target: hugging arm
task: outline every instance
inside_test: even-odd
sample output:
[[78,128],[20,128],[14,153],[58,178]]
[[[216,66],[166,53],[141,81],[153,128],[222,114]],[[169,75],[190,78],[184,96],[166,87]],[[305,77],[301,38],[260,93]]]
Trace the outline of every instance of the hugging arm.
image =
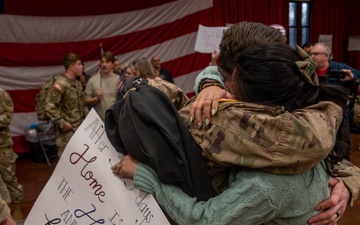
[[[194,89],[198,94],[197,98],[190,109],[190,121],[195,120],[198,126],[202,127],[202,121],[210,120],[211,116],[217,112],[219,106],[218,101],[214,101],[214,99],[218,100],[220,98],[231,98],[229,93],[225,89],[215,85],[211,86],[206,86],[206,82],[216,82],[221,85],[224,85],[223,80],[220,73],[214,69],[210,71],[200,73],[196,81]],[[343,182],[334,182],[330,185],[333,189],[330,198],[320,203],[314,210],[325,210],[309,220],[314,224],[326,224],[328,220],[333,220],[334,216],[336,212],[340,213],[340,217],[344,212],[345,210],[350,197],[351,197],[350,202],[352,202],[357,198],[360,186],[360,173],[353,172],[345,176],[340,177]],[[353,167],[358,168],[352,165],[345,164],[341,166],[342,170],[347,170],[354,171]],[[341,176],[341,172],[340,174],[335,171],[334,176]],[[207,87],[203,89],[202,86]]]
[[342,180],[335,178],[331,178],[329,185],[331,188],[331,196],[327,199],[316,206],[313,210],[317,210],[322,213],[320,213],[309,220],[309,224],[314,225],[335,225],[338,221],[345,211],[350,197],[349,191],[342,181]]
[[[340,216],[345,212],[348,202],[351,207],[353,203],[358,197],[360,186],[360,169],[348,161],[343,159],[340,163],[336,164],[333,173],[333,175],[337,177],[328,185],[332,187],[331,197],[319,204],[314,210],[325,210],[317,216],[315,216],[308,221],[315,225],[319,224],[323,224],[327,222],[329,217],[335,213],[338,212]],[[327,223],[331,225],[336,223]],[[337,219],[335,222],[339,221]]]
[[[218,111],[219,101],[217,101],[221,98],[234,99],[235,97],[229,92],[225,89],[224,80],[222,76],[218,70],[218,66],[210,66],[205,69],[197,76],[195,81],[194,90],[197,96],[196,100],[192,105],[190,109],[190,121],[195,121],[200,128],[202,125],[202,121],[210,121],[212,116]],[[202,114],[205,114],[203,119]]]
[[[322,183],[327,179],[323,176],[326,174],[319,163],[314,170],[307,172],[305,180],[302,174],[293,176],[281,175],[276,175],[249,169],[233,170],[230,182],[230,186],[221,194],[206,201],[198,202],[196,198],[192,198],[187,195],[179,188],[175,186],[162,184],[159,180],[155,172],[149,167],[133,160],[127,155],[118,165],[115,171],[123,177],[133,177],[135,186],[153,195],[159,204],[177,224],[193,224],[197,225],[214,224],[224,225],[227,224],[258,224],[273,220],[282,220],[287,221],[291,224],[305,224],[307,219],[317,212],[308,209],[312,204],[306,200],[294,206],[293,198],[301,198],[307,191],[307,185],[304,181],[316,174],[317,181],[311,189],[316,190],[320,189],[325,190]],[[315,191],[309,191],[313,193],[311,198],[318,199],[323,199],[324,192],[321,191],[314,195]],[[290,205],[300,209],[295,211],[289,210]],[[331,222],[336,219],[334,214],[330,220]],[[305,202],[305,209],[303,206]]]
[[[135,186],[153,195],[156,199],[158,203],[177,224],[182,224],[205,225],[212,224],[216,225],[237,224],[247,225],[248,224],[259,224],[272,219],[281,207],[272,203],[274,195],[267,192],[268,190],[256,184],[257,180],[249,181],[244,185],[239,184],[240,180],[235,180],[224,193],[208,200],[199,202],[196,198],[190,197],[186,194],[178,187],[161,183],[153,169],[141,163],[136,162],[133,158],[127,155],[124,159],[113,168],[115,173],[123,177],[133,178]],[[256,208],[256,215],[254,215],[254,208]],[[277,195],[279,200],[282,196]]]
[[[228,188],[226,192],[205,202],[198,202],[196,198],[192,198],[187,195],[179,188],[175,186],[162,184],[158,179],[156,175],[152,169],[140,163],[139,163],[134,179],[135,186],[143,190],[152,194],[156,199],[158,203],[177,224],[182,224],[205,225],[212,224],[216,225],[237,224],[259,224],[270,219],[275,216],[277,209],[276,205],[272,205],[271,200],[266,193],[259,189],[249,187],[238,189],[234,187],[240,187],[236,182]],[[253,209],[256,208],[256,216],[248,216],[254,214]],[[255,194],[257,198],[252,198]]]

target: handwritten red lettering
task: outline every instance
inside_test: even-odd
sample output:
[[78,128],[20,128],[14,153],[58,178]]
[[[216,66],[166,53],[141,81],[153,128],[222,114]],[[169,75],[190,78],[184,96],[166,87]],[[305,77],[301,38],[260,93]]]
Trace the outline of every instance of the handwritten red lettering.
[[97,196],[98,200],[103,203],[105,201],[101,198],[105,196],[105,192],[101,190],[102,186],[97,180],[94,176],[93,172],[91,170],[87,169],[88,165],[96,161],[97,157],[95,156],[88,160],[84,157],[89,148],[88,144],[84,144],[86,147],[85,151],[81,154],[80,154],[76,152],[71,153],[69,159],[72,164],[76,164],[81,160],[84,162],[86,162],[82,169],[81,168],[80,174],[85,180],[90,181],[89,185],[94,191],[94,195]]

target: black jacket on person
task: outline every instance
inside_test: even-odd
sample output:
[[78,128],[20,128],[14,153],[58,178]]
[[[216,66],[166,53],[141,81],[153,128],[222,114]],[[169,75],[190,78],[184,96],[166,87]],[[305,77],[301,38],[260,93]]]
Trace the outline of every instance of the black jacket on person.
[[110,141],[119,153],[129,154],[137,160],[153,168],[156,172],[162,183],[179,186],[186,193],[190,196],[195,197],[199,200],[206,200],[216,195],[211,183],[205,162],[201,154],[202,150],[199,146],[193,139],[185,124],[180,117],[177,110],[167,96],[161,91],[147,84],[146,80],[139,78],[135,78],[130,87],[127,85],[128,90],[131,86],[135,89],[128,91],[125,97],[115,103],[111,108],[107,110],[105,118],[105,130]]
[[174,83],[174,82],[171,72],[165,69],[161,68],[160,67],[159,75],[162,79],[166,80],[172,83]]

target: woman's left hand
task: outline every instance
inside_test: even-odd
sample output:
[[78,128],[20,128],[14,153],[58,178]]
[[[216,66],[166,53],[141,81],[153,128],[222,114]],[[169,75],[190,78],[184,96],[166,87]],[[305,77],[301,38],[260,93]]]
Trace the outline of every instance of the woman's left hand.
[[138,161],[137,161],[129,155],[126,155],[121,161],[112,167],[114,173],[120,176],[120,177],[124,177],[133,179],[137,167]]
[[324,211],[309,219],[308,223],[312,225],[335,225],[338,221],[345,211],[350,198],[350,193],[349,191],[341,179],[334,178],[330,178],[329,185],[332,188],[330,197],[316,206],[314,210]]

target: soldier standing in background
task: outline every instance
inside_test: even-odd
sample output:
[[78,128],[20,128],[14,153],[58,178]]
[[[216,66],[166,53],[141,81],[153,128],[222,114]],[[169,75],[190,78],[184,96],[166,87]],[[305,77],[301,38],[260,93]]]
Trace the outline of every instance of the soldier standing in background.
[[88,108],[85,106],[83,89],[81,83],[76,78],[82,75],[83,69],[82,61],[80,56],[74,53],[68,53],[64,59],[65,73],[58,78],[51,89],[45,101],[46,103],[45,110],[48,117],[53,121],[56,126],[56,141],[58,149],[58,155],[60,157],[69,141],[76,130],[80,125],[88,112]]
[[9,204],[11,203],[11,199],[10,194],[1,176],[0,177],[0,225],[16,225],[16,223],[13,219],[10,213],[11,211],[8,205]]
[[20,207],[20,203],[23,199],[23,187],[18,183],[16,175],[16,161],[18,156],[13,150],[13,142],[12,138],[10,134],[9,126],[11,122],[14,108],[12,100],[9,94],[4,90],[0,88],[0,172],[3,179],[9,191],[11,199],[11,204],[10,206],[12,210],[13,216],[16,219],[22,219],[23,216]]

